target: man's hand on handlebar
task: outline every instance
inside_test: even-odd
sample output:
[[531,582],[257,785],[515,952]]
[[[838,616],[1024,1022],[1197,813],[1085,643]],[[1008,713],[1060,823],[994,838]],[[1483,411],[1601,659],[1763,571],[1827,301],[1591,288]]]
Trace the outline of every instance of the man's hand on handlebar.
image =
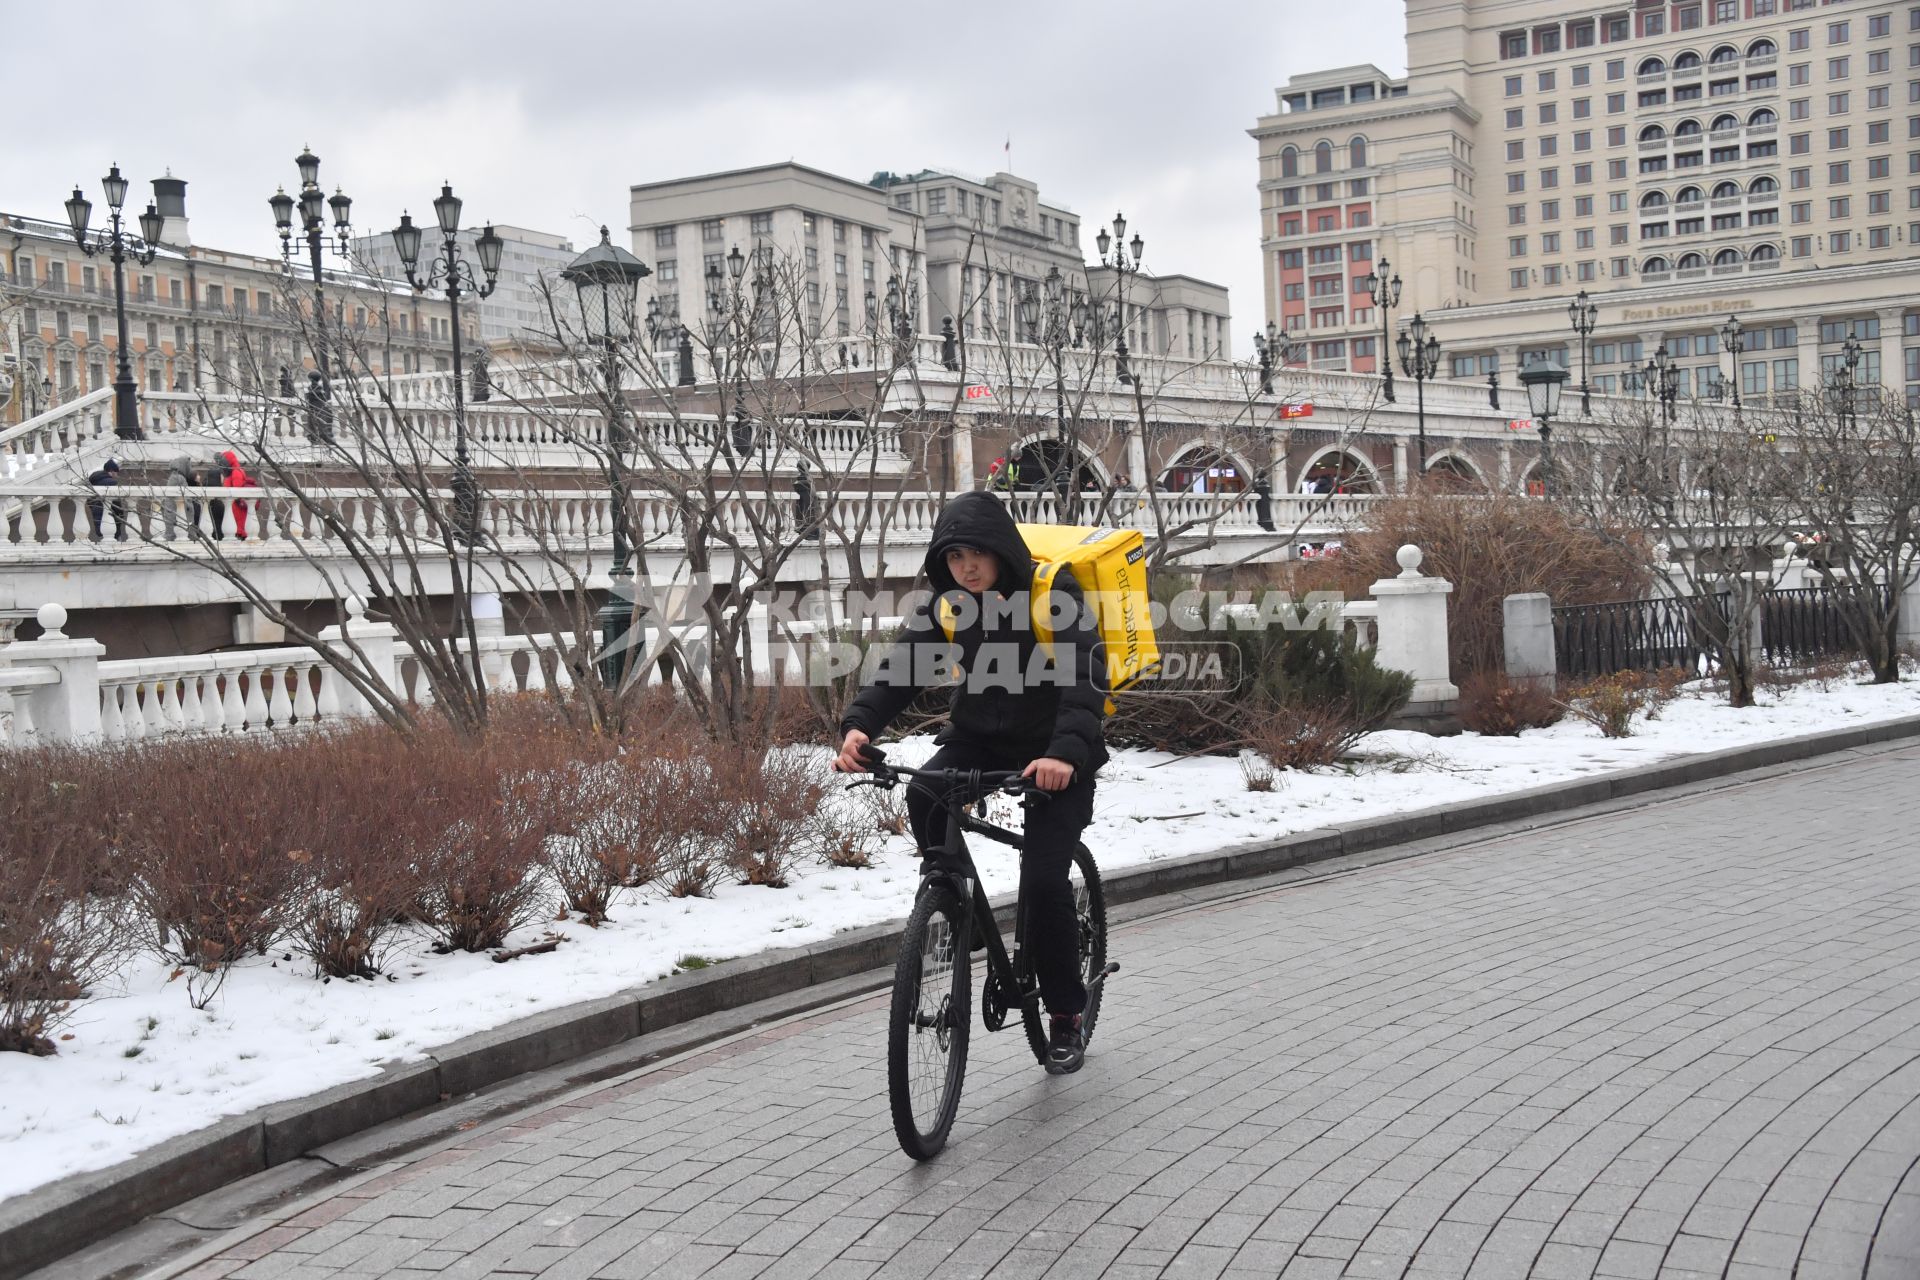
[[1042,791],[1060,791],[1066,789],[1073,780],[1074,768],[1065,761],[1051,757],[1041,757],[1032,761],[1022,773],[1022,778],[1031,778]]
[[856,729],[849,729],[846,734],[838,755],[831,764],[834,771],[846,773],[868,773],[868,766],[861,754],[871,740],[866,734]]

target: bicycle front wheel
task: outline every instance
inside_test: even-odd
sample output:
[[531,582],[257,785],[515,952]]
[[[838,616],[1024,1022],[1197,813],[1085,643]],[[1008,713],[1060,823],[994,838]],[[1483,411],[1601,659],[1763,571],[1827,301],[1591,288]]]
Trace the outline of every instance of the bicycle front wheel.
[[970,1026],[970,959],[966,915],[958,896],[946,883],[923,887],[906,924],[896,965],[891,1007],[888,1049],[889,1093],[896,1136],[904,1152],[916,1160],[929,1160],[943,1148],[957,1112],[964,1076]]

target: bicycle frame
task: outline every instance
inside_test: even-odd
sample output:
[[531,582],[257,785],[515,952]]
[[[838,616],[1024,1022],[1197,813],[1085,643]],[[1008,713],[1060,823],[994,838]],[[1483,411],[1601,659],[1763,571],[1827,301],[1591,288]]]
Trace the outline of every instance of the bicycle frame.
[[1025,955],[1026,904],[1024,894],[1016,897],[1012,954],[1007,949],[999,924],[963,836],[970,831],[1023,851],[1023,836],[968,813],[965,807],[954,802],[960,791],[954,790],[943,800],[948,816],[946,836],[941,851],[930,860],[921,880],[922,889],[932,879],[946,880],[960,900],[969,904],[969,928],[978,929],[986,947],[989,975],[997,980],[1009,1010],[1040,1000],[1040,992]]

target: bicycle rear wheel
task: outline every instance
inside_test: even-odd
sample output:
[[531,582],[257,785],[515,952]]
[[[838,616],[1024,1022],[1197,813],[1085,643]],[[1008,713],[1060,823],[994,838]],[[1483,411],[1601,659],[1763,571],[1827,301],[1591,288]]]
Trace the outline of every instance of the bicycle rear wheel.
[[[1106,965],[1106,919],[1103,888],[1098,868],[1089,850],[1082,843],[1075,850],[1068,874],[1074,898],[1080,976],[1084,983],[1091,983]],[[1022,1007],[1023,1026],[1036,1060],[1045,1064],[1047,1051],[1047,1033],[1037,1003]],[[1088,1000],[1082,1019],[1082,1040],[1090,1044],[1105,984],[1089,987]]]
[[970,1029],[970,959],[966,915],[956,892],[945,883],[923,887],[907,920],[897,961],[892,997],[888,1049],[889,1096],[896,1136],[904,1152],[916,1160],[929,1160],[943,1148],[957,1112],[964,1076]]

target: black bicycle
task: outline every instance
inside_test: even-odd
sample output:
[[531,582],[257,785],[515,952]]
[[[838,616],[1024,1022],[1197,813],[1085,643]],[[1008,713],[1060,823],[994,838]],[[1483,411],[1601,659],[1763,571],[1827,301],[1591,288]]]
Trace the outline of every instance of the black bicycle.
[[[1037,981],[1025,949],[1025,902],[1016,904],[1012,950],[1010,955],[963,836],[968,831],[1021,849],[1022,835],[990,823],[972,810],[991,793],[1018,794],[1029,807],[1051,798],[1016,772],[915,769],[886,763],[884,753],[870,746],[863,751],[871,776],[853,784],[888,788],[905,783],[939,799],[949,819],[942,849],[924,860],[920,886],[904,929],[893,985],[888,1046],[889,1094],[894,1125],[902,1150],[917,1160],[928,1160],[942,1150],[958,1110],[970,1033],[971,956],[976,935],[985,947],[988,971],[981,993],[981,1019],[988,1031],[1000,1031],[1016,1006],[1036,1060],[1045,1063],[1048,1049]],[[1089,851],[1081,844],[1074,852],[1071,869],[1081,969],[1088,993],[1081,1034],[1091,1042],[1105,979],[1119,967],[1107,961],[1104,899],[1098,869]]]

